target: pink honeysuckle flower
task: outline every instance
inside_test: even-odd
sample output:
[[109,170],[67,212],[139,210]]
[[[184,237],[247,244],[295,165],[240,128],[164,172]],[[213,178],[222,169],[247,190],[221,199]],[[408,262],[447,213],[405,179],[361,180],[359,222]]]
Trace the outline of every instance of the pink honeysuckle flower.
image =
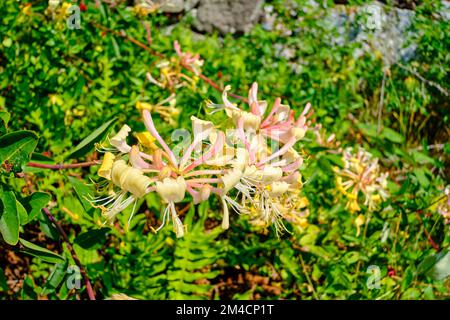
[[[250,112],[242,110],[228,100],[227,93],[230,89],[230,86],[226,86],[223,92],[222,97],[223,104],[217,104],[209,103],[207,106],[213,109],[213,113],[220,110],[225,110],[227,116],[233,119],[237,128],[236,132],[238,137],[244,144],[249,153],[251,162],[259,162],[260,166],[281,156],[291,148],[298,141],[303,138],[308,129],[307,120],[312,105],[307,104],[299,117],[295,119],[294,112],[289,106],[281,104],[281,99],[277,98],[269,114],[264,118],[267,108],[267,102],[258,100],[257,95],[258,85],[254,82],[249,92],[249,99]],[[252,147],[252,139],[251,135],[260,135],[265,138],[282,144],[281,148],[276,152],[264,159],[257,161],[257,153],[265,148],[261,142],[258,142],[256,147]]]
[[[210,170],[206,169],[194,170],[198,167],[204,165],[210,160],[217,156],[223,148],[225,141],[225,136],[223,132],[216,130],[211,122],[201,120],[195,117],[191,117],[193,128],[194,138],[192,143],[188,146],[180,160],[178,160],[170,148],[160,136],[155,127],[149,110],[143,110],[143,116],[145,124],[150,133],[162,147],[169,160],[168,164],[159,160],[158,168],[160,172],[167,172],[165,179],[171,179],[166,181],[166,185],[175,186],[183,181],[183,190],[187,191],[196,203],[207,200],[212,192],[221,196],[222,192],[217,186],[223,182],[220,178],[215,178],[214,176],[221,174],[223,170]],[[211,146],[197,158],[193,156],[195,149],[201,146],[206,139],[211,140]],[[175,208],[173,203],[169,201],[169,211],[165,212],[166,216],[171,211],[174,223],[179,224],[178,220],[174,220],[175,215],[174,212]],[[133,161],[143,167],[142,159]],[[178,224],[176,229],[180,235],[181,229]],[[150,169],[158,165],[150,163]],[[152,158],[156,159],[155,154]],[[137,152],[133,153],[138,156]]]
[[181,49],[180,45],[178,41],[174,41],[174,48],[177,54],[181,59],[181,64],[186,67],[190,69],[196,74],[198,75],[200,73],[200,69],[204,62],[200,57],[198,53],[194,55],[188,52],[182,52]]

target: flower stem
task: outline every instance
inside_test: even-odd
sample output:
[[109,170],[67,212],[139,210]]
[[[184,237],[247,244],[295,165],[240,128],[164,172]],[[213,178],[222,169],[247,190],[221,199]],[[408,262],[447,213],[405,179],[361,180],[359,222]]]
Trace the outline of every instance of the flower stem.
[[48,208],[43,208],[42,210],[48,218],[54,225],[61,236],[66,243],[66,245],[71,254],[73,259],[79,268],[84,281],[85,282],[86,290],[90,300],[96,300],[94,291],[92,287],[86,272],[79,259],[73,247],[72,246],[66,233],[59,223],[56,220],[54,216],[53,216]]
[[89,167],[95,165],[97,165],[101,163],[100,161],[89,161],[91,162],[86,162],[70,164],[54,164],[56,165],[37,163],[33,162],[29,162],[26,166],[33,167],[47,169],[59,170],[64,169],[80,168],[85,167]]
[[[125,39],[129,41],[148,52],[152,55],[161,58],[166,58],[166,56],[152,49],[140,41],[128,35],[123,31],[119,32],[108,28],[102,25],[95,22],[90,22],[93,26],[103,31],[103,32],[107,32],[115,35]],[[206,76],[201,73],[200,72],[197,76],[219,92],[223,92],[223,88],[217,84],[212,80]],[[242,96],[233,93],[229,93],[230,96],[243,102],[246,103],[248,102],[248,99]],[[188,66],[182,65],[184,69],[188,71],[193,72]]]

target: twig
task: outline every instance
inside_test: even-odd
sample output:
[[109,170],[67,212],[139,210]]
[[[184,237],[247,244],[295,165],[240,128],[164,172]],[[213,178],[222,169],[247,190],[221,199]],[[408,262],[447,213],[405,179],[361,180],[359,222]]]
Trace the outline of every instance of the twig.
[[54,165],[48,164],[44,164],[32,162],[28,162],[27,166],[32,167],[47,169],[59,170],[64,169],[80,168],[85,167],[89,167],[91,166],[100,164],[100,162],[98,161],[89,161],[91,162],[86,162],[70,164],[58,164]]
[[313,284],[307,272],[306,267],[301,254],[298,256],[300,257],[300,261],[302,266],[303,273],[305,274],[307,281],[311,288],[313,295],[316,300],[319,300],[319,297],[318,297]]
[[[166,58],[166,56],[152,49],[140,41],[128,35],[123,31],[119,32],[108,28],[102,25],[95,22],[90,22],[93,26],[103,31],[116,35],[129,41],[148,52],[152,55],[161,58]],[[212,87],[218,91],[223,93],[223,88],[217,84],[213,80],[200,73],[196,75]],[[230,92],[228,95],[239,100],[246,103],[249,101],[244,97]],[[182,67],[188,71],[193,72],[188,66],[182,65]]]
[[403,69],[411,73],[425,83],[431,86],[436,88],[439,91],[446,96],[450,96],[449,95],[448,91],[447,91],[438,84],[425,78],[419,74],[419,73],[412,69],[400,63],[397,63],[398,66]]
[[377,113],[378,117],[378,124],[377,131],[379,135],[381,132],[382,111],[384,100],[384,96],[385,86],[387,71],[384,71],[383,74],[382,84],[381,88],[380,97],[378,105],[378,109]]
[[51,222],[52,222],[63,239],[66,243],[66,245],[79,269],[85,283],[86,289],[88,295],[90,300],[96,300],[94,291],[84,268],[81,263],[73,247],[72,246],[66,233],[64,230],[56,220],[54,216],[53,216],[48,208],[42,208],[43,211]]
[[434,248],[437,253],[438,251],[439,253],[440,249],[439,245],[435,243],[435,242],[427,230],[425,226],[421,217],[420,218],[420,213],[423,211],[421,210],[417,211],[416,212],[417,218],[418,218],[422,225],[424,230],[424,232],[428,240],[428,241],[433,248]]
[[[198,76],[203,80],[213,87],[215,89],[220,92],[223,92],[223,88],[222,88],[217,84],[214,82],[209,78],[201,73],[199,73]],[[248,101],[245,97],[229,92],[228,95],[245,103],[248,103]],[[184,67],[185,69],[189,71],[191,70],[185,66]]]
[[144,27],[146,30],[147,37],[147,41],[150,47],[152,45],[152,41],[151,28],[150,24],[148,22],[144,21],[143,23]]

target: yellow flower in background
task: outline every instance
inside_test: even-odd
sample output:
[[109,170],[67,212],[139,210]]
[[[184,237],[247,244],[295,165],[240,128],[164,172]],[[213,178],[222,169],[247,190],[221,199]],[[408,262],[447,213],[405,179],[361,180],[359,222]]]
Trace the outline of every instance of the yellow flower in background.
[[343,155],[344,168],[333,167],[336,176],[335,181],[337,191],[342,194],[347,198],[346,208],[351,212],[357,212],[361,210],[360,205],[362,201],[359,197],[361,195],[365,196],[363,204],[367,207],[369,211],[373,211],[384,200],[389,196],[387,189],[387,181],[388,173],[382,173],[380,165],[378,163],[378,159],[373,157],[369,152],[361,148],[355,150],[351,147],[344,150]]
[[62,106],[64,102],[60,95],[56,94],[49,94],[49,100],[52,105],[55,105]]
[[27,3],[23,5],[21,9],[21,12],[26,15],[31,15],[33,11],[32,10],[32,5],[31,3]]
[[361,227],[365,222],[365,220],[364,216],[360,214],[361,215],[358,215],[354,222],[355,222],[355,224],[357,229],[356,236],[358,237],[360,235]]

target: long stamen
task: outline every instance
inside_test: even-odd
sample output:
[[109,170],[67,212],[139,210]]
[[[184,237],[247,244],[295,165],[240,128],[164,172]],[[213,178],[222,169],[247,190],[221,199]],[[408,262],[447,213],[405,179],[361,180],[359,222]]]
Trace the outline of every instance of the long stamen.
[[167,218],[167,217],[169,214],[170,209],[169,205],[168,205],[165,210],[163,214],[163,219],[162,223],[156,230],[157,232],[163,228],[166,222]]
[[178,167],[178,163],[175,156],[171,150],[165,142],[161,137],[157,131],[154,125],[151,115],[149,111],[144,109],[143,112],[144,123],[149,131],[157,140],[166,152],[169,158],[169,159],[175,167]]
[[262,123],[261,126],[262,127],[266,126],[270,121],[275,113],[277,112],[281,104],[281,99],[279,98],[277,98],[274,103],[274,105],[270,113]]
[[189,172],[184,175],[184,177],[189,177],[201,175],[219,175],[223,173],[225,171],[221,170],[199,170],[195,171]]
[[257,165],[258,166],[264,165],[266,163],[272,160],[288,151],[296,142],[296,138],[295,137],[291,137],[287,143],[281,148],[270,156],[260,161]]
[[130,224],[132,218],[133,218],[135,212],[137,201],[137,197],[134,202],[133,208],[130,216],[128,220],[128,229]]
[[202,164],[206,161],[208,160],[218,153],[222,149],[224,141],[224,133],[219,131],[217,138],[213,146],[208,150],[206,154],[201,157],[193,162],[182,171],[186,172],[189,171]]
[[237,130],[239,138],[243,141],[246,148],[249,154],[251,164],[252,163],[254,163],[255,159],[255,154],[252,150],[249,142],[248,141],[244,131],[244,119],[241,117],[238,121],[238,130]]

